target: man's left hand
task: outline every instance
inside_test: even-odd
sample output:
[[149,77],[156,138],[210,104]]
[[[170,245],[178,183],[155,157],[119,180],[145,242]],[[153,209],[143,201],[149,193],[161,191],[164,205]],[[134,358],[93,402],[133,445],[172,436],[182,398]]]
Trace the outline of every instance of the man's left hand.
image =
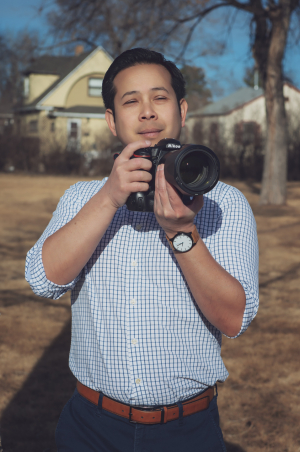
[[168,236],[171,238],[179,231],[187,232],[191,232],[194,224],[193,222],[196,215],[201,209],[203,206],[203,195],[195,196],[190,205],[184,205],[179,195],[174,187],[166,181],[164,173],[164,165],[160,164],[157,169],[155,183],[154,213],[158,222]]

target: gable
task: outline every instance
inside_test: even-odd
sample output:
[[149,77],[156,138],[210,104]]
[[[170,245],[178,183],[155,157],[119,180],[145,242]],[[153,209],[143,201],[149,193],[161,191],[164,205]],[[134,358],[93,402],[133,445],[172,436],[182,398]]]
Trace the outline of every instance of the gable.
[[69,91],[66,99],[65,108],[68,108],[79,105],[92,106],[102,106],[104,105],[102,96],[90,96],[89,83],[90,79],[103,79],[105,73],[99,72],[95,73],[90,73],[78,79],[72,86]]
[[29,92],[28,96],[24,100],[24,105],[29,104],[33,102],[35,100],[59,79],[59,75],[49,74],[39,74],[31,73],[29,76]]
[[48,107],[65,108],[67,103],[68,96],[75,84],[81,79],[85,77],[98,75],[99,76],[103,76],[111,64],[112,58],[101,48],[97,48],[91,53],[72,71],[56,86],[43,98],[38,103],[38,107]]

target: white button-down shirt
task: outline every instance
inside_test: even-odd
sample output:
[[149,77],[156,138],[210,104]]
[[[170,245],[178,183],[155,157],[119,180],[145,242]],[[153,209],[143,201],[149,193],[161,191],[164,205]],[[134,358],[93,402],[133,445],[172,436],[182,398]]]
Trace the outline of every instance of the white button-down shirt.
[[[221,357],[221,332],[207,321],[193,298],[183,274],[165,237],[164,232],[157,222],[154,213],[131,212],[124,206],[117,211],[114,218],[90,259],[76,279],[67,285],[59,286],[46,278],[42,260],[42,247],[45,239],[71,220],[85,204],[106,182],[102,181],[80,182],[71,187],[61,199],[46,230],[27,256],[26,265],[26,278],[35,293],[41,296],[56,299],[71,289],[72,320],[72,336],[69,363],[71,371],[81,383],[127,404],[139,405],[171,404],[191,397],[207,387],[226,379],[228,374]],[[258,250],[255,221],[250,206],[245,198],[237,189],[220,182],[213,190],[204,196],[204,206],[195,218],[195,223],[202,239],[215,260],[242,284],[246,295],[246,305],[240,334],[246,330],[258,310]]]

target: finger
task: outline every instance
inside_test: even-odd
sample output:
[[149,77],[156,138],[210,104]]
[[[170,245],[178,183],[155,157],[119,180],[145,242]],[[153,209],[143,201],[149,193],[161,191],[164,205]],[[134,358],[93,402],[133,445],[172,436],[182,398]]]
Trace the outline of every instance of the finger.
[[150,182],[152,179],[152,174],[146,171],[132,171],[130,174],[129,178],[129,182],[134,182],[138,181],[145,182]]
[[182,206],[182,200],[175,187],[171,185],[167,180],[166,182],[166,187],[169,199],[172,206],[177,207],[178,205],[178,207]]
[[154,211],[158,211],[161,212],[162,210],[162,205],[161,200],[159,194],[158,184],[160,183],[158,181],[160,169],[160,164],[157,168],[157,170],[155,176],[155,183],[154,202]]
[[165,177],[164,171],[162,171],[162,175],[159,175],[158,183],[162,188],[166,193],[169,203],[173,210],[182,207],[182,200],[175,187],[168,182]]
[[170,202],[167,189],[166,180],[164,174],[164,164],[163,166],[162,164],[158,166],[156,174],[156,186],[155,193],[157,192],[161,206],[165,209],[170,209],[172,208]]
[[130,185],[130,191],[131,193],[138,192],[148,191],[149,189],[149,184],[145,182],[135,181],[137,182],[132,182]]
[[145,158],[133,158],[124,163],[124,169],[127,171],[135,171],[141,169],[145,170],[146,171],[150,171],[152,166],[152,161],[149,160]]
[[120,158],[124,161],[125,160],[129,160],[133,153],[139,149],[146,148],[144,147],[149,147],[151,144],[151,142],[147,140],[142,140],[144,141],[139,141],[128,144],[123,150],[118,158]]

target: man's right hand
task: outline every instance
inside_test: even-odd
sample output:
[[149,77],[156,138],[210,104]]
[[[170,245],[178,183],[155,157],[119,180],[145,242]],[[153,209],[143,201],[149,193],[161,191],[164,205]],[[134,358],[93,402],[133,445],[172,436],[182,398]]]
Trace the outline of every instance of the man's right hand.
[[102,190],[109,199],[113,207],[117,209],[125,204],[130,194],[134,192],[145,191],[149,190],[149,183],[153,177],[149,172],[152,166],[152,162],[143,158],[138,158],[130,159],[136,150],[151,146],[151,141],[139,141],[128,144],[116,159],[110,175]]
[[148,147],[152,143],[145,141],[138,141],[126,146],[115,162],[111,173],[106,183],[80,210],[74,218],[45,240],[42,251],[42,257],[46,275],[49,280],[57,284],[62,285],[69,283],[76,277],[90,258],[110,223],[118,208],[124,205],[130,193],[148,190],[150,181],[152,177],[149,171],[152,165],[151,161],[141,158],[129,159],[137,149]]

